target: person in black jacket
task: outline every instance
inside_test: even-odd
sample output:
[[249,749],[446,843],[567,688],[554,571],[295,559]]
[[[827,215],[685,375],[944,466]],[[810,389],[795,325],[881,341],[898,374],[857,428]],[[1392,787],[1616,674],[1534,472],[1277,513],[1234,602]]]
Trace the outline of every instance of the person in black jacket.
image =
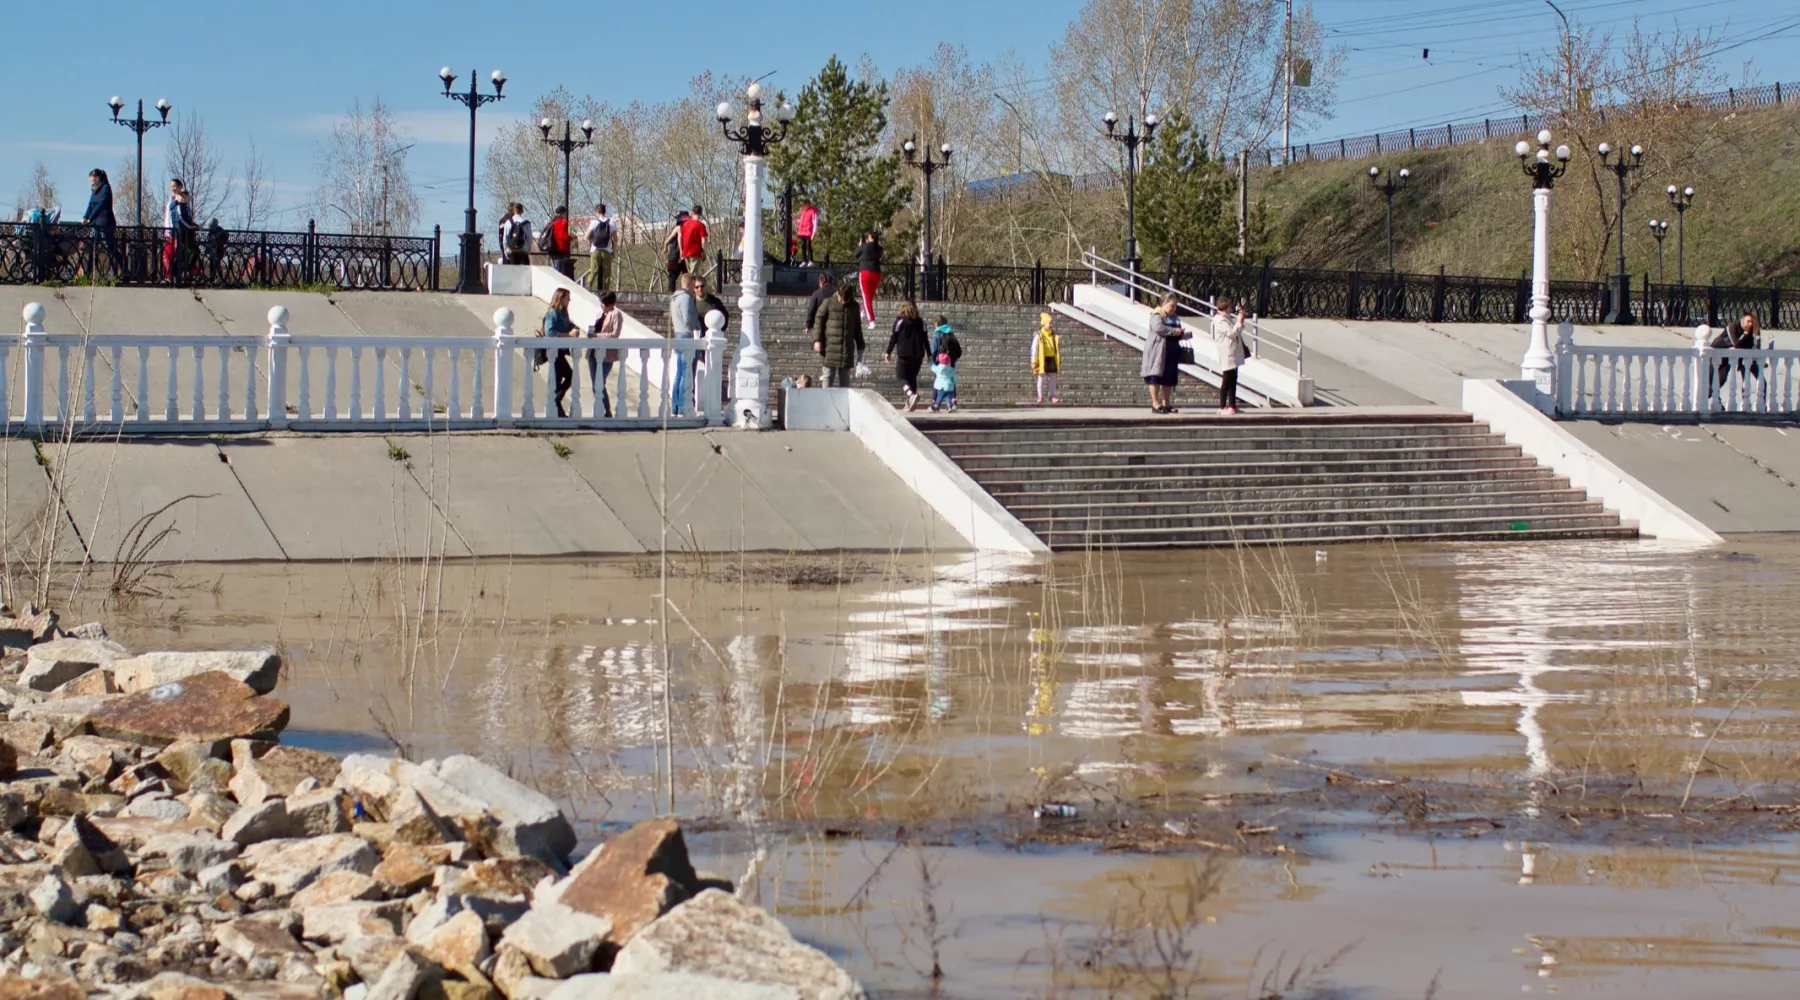
[[[1712,340],[1710,346],[1715,349],[1746,350],[1761,350],[1760,330],[1757,318],[1754,313],[1744,313],[1740,319],[1730,324]],[[1759,366],[1755,361],[1746,361],[1740,358],[1735,361],[1723,360],[1718,363],[1716,389],[1721,398],[1729,398],[1728,381],[1734,367],[1738,375],[1740,384],[1736,391],[1741,392],[1748,384],[1746,377],[1753,380],[1760,375]]]
[[876,324],[874,300],[881,281],[883,251],[877,233],[872,230],[865,233],[856,250],[859,271],[858,276],[863,302],[864,317],[870,329],[874,329]]
[[918,395],[917,381],[929,344],[925,326],[915,303],[909,300],[901,305],[885,352],[886,360],[895,364],[896,376],[905,391],[906,399],[905,409],[911,412],[915,407]]
[[721,312],[727,319],[726,325],[721,328],[721,333],[729,329],[730,312],[727,308],[725,302],[714,292],[708,290],[706,279],[702,277],[696,277],[693,282],[692,291],[695,297],[698,309],[703,321],[705,316],[715,310]]
[[116,219],[113,203],[113,196],[108,178],[103,169],[95,168],[89,174],[91,194],[82,222],[93,227],[93,238],[106,252],[116,278],[123,275],[123,262],[116,244]]
[[817,287],[809,297],[807,304],[805,330],[810,337],[815,333],[821,308],[832,299],[835,280],[831,273],[827,272],[819,275]]

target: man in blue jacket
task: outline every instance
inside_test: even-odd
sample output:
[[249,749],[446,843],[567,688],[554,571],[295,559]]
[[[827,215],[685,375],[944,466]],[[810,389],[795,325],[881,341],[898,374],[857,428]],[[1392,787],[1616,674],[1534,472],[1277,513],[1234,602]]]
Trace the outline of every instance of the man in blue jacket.
[[[108,178],[104,170],[96,168],[89,175],[91,194],[82,222],[93,227],[93,239],[104,248],[111,263],[114,277],[122,277],[124,268],[116,243],[116,220],[113,204],[113,197]],[[90,253],[90,264],[95,263]]]

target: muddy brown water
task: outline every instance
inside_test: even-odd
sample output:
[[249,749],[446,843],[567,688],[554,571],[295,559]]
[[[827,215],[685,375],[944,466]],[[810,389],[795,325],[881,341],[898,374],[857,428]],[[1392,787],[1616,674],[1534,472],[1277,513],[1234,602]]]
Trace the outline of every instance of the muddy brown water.
[[[656,562],[181,567],[150,596],[101,610],[118,638],[139,649],[278,643],[289,663],[280,693],[295,705],[289,741],[331,750],[483,755],[566,803],[589,841],[674,805],[702,867],[730,875],[883,996],[1491,996],[1539,992],[1633,996],[1793,996],[1800,993],[1800,839],[1794,793],[1800,742],[1800,543],[1767,537],[1701,549],[1642,543],[1342,547],[1160,555],[1074,554],[1043,563],[998,557],[674,558],[664,615]],[[1033,805],[1071,804],[1074,818],[1034,820]]]

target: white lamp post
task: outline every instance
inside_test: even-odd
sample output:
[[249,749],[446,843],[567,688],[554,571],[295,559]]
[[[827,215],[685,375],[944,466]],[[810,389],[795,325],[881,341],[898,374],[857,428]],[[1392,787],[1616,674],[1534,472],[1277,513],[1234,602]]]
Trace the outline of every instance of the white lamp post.
[[743,154],[745,184],[742,265],[740,284],[741,338],[735,365],[732,405],[736,426],[757,429],[767,426],[767,401],[770,379],[769,361],[760,339],[760,316],[764,303],[764,258],[761,210],[768,148],[782,140],[795,113],[784,101],[775,111],[780,131],[769,130],[763,125],[762,87],[754,82],[748,87],[744,127],[732,128],[733,108],[729,102],[720,102],[716,114],[725,138],[740,145]]
[[1538,147],[1534,155],[1529,142],[1519,141],[1514,148],[1524,171],[1533,181],[1534,228],[1531,321],[1531,336],[1528,349],[1521,363],[1521,377],[1535,382],[1541,393],[1554,392],[1555,361],[1549,344],[1548,323],[1550,316],[1548,241],[1550,194],[1555,180],[1566,172],[1570,151],[1566,145],[1557,146],[1552,155],[1550,131],[1544,130],[1537,134]]

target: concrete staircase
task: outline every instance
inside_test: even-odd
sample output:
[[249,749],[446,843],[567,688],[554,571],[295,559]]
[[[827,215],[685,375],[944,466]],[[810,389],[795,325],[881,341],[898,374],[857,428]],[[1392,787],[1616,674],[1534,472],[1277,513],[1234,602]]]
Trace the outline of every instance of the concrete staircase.
[[923,433],[1053,549],[1186,547],[1358,540],[1495,540],[1588,537],[1635,538],[1637,530],[1465,414],[1443,411],[1378,412],[1282,410],[1228,417],[1041,419],[942,418],[915,421]]
[[[993,408],[1035,406],[1035,383],[1030,371],[1030,354],[1042,307],[981,304],[927,303],[920,306],[929,330],[940,313],[949,318],[965,351],[959,363],[958,408]],[[1140,353],[1061,315],[1053,321],[1062,339],[1063,367],[1058,389],[1065,407],[1147,407],[1147,397],[1139,373]],[[804,372],[819,377],[819,364],[804,330],[806,299],[771,296],[763,311],[763,342],[772,364],[772,386]],[[905,401],[891,367],[881,361],[898,303],[878,300],[879,331],[864,330],[871,376],[854,384],[877,391],[897,407]],[[661,335],[667,335],[667,297],[638,293],[620,293],[620,307]],[[1210,403],[1216,391],[1184,377],[1177,401],[1193,406],[1200,391]],[[734,357],[740,325],[734,288],[725,297],[730,315],[728,357]],[[930,371],[922,371],[921,384],[929,390]]]

